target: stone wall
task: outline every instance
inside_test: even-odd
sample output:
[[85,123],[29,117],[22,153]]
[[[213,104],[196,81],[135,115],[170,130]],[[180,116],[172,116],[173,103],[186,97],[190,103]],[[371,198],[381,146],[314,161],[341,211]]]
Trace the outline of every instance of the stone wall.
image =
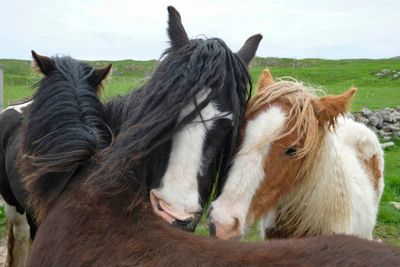
[[388,77],[392,79],[400,79],[400,71],[387,69],[384,69],[382,70],[377,73],[376,72],[376,76],[381,78],[382,77]]
[[381,138],[385,141],[389,141],[395,138],[400,138],[400,106],[394,109],[390,108],[385,108],[381,110],[372,111],[367,108],[363,108],[360,112],[353,113],[355,120],[362,123],[366,125],[371,129]]

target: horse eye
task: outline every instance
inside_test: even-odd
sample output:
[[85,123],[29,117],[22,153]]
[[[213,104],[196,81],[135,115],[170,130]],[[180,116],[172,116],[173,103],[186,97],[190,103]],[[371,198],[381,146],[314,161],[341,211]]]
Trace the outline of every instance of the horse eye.
[[285,154],[288,156],[295,156],[297,151],[296,147],[294,146],[289,148],[285,151]]

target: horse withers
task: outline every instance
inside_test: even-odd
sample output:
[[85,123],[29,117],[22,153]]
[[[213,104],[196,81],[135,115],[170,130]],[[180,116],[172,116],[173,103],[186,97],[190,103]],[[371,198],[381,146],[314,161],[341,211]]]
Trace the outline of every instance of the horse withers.
[[371,239],[376,220],[379,203],[383,190],[383,152],[375,134],[364,125],[356,122],[346,116],[351,99],[357,90],[353,88],[341,95],[317,97],[313,88],[308,88],[295,81],[280,81],[274,82],[268,70],[265,70],[260,79],[257,93],[248,104],[241,146],[236,156],[220,196],[212,204],[208,223],[217,237],[227,239],[240,238],[256,220],[261,219],[260,229],[261,235],[266,238],[287,238],[322,235],[345,234]]

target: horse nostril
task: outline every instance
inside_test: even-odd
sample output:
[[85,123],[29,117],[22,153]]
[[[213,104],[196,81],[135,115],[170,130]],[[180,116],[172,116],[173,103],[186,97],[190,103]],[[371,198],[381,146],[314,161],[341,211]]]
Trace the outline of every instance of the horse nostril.
[[195,217],[193,217],[196,223],[197,224],[200,220],[202,216],[202,211],[198,212],[193,213],[193,216]]
[[214,223],[209,223],[209,235],[210,237],[214,237],[215,239],[216,235],[216,227]]
[[174,219],[176,220],[174,222],[176,226],[181,227],[188,227],[190,223],[191,224],[193,222],[194,218],[189,218],[185,220]]

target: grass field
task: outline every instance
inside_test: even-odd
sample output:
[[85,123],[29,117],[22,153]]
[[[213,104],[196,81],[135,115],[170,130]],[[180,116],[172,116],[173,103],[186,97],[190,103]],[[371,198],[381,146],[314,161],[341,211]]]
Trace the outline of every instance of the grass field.
[[[269,58],[256,58],[252,64],[251,73],[254,81],[256,82],[263,69],[269,67],[274,77],[290,76],[309,84],[320,87],[328,93],[340,93],[352,86],[356,86],[359,90],[353,104],[353,110],[360,110],[363,106],[372,109],[377,109],[385,107],[394,107],[400,105],[400,79],[394,80],[390,78],[379,78],[374,74],[383,69],[387,69],[400,71],[400,59],[392,59],[370,60],[365,59],[355,60],[336,60],[306,59],[302,60]],[[144,82],[153,71],[156,61],[142,61],[124,60],[113,62],[113,72],[112,79],[108,80],[105,87],[105,97],[125,93]],[[15,60],[0,60],[0,67],[5,73],[5,103],[28,96],[32,94],[32,84],[39,80],[40,76],[33,72],[29,61]],[[110,62],[102,61],[97,61],[89,63],[97,67],[104,66]]]
[[[400,59],[369,60],[365,59],[355,60],[334,60],[306,59],[302,60],[269,58],[258,58],[252,62],[251,74],[255,83],[263,69],[269,67],[274,77],[290,76],[306,83],[323,89],[328,93],[341,93],[353,85],[359,89],[355,98],[352,111],[357,111],[364,107],[375,109],[400,106],[400,79],[394,80],[390,78],[378,78],[375,74],[383,69],[387,69],[400,71]],[[391,201],[400,202],[400,140],[395,140],[396,146],[387,148],[385,152],[385,191],[381,202],[377,226],[375,230],[375,235],[400,247],[400,211],[390,204]],[[113,62],[113,76],[105,84],[104,99],[117,94],[122,95],[145,82],[147,78],[153,71],[156,61],[139,61],[125,60]],[[29,96],[33,93],[32,85],[39,80],[40,76],[33,72],[29,61],[13,60],[0,60],[0,69],[4,70],[5,89],[4,96],[6,106],[13,101]],[[247,241],[260,240],[254,227],[246,237]],[[0,209],[0,233],[4,233],[4,211]],[[207,235],[207,230],[203,222],[196,230],[197,234]],[[101,61],[90,62],[90,64],[97,67],[104,66],[109,62]]]

